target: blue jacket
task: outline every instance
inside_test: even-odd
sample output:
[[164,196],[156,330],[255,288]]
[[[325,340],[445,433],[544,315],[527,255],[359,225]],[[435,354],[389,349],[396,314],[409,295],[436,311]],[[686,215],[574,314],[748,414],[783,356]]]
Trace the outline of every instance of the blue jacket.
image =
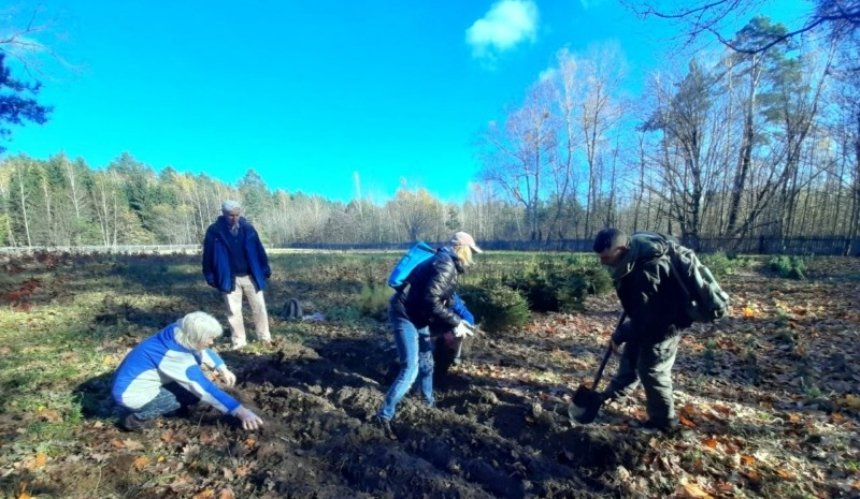
[[470,325],[474,325],[474,316],[466,306],[459,294],[456,292],[453,296],[452,310]]
[[[235,288],[235,279],[231,272],[230,261],[229,229],[225,220],[223,215],[207,229],[203,244],[202,270],[206,283],[224,293],[232,292]],[[239,225],[245,237],[243,243],[250,271],[250,275],[259,291],[264,291],[266,287],[266,281],[271,275],[267,256],[256,230],[245,218],[239,218]]]
[[174,323],[145,340],[127,354],[115,373],[112,385],[112,395],[116,403],[132,410],[139,409],[156,397],[163,385],[174,382],[222,412],[232,413],[240,406],[239,402],[221,390],[205,376],[200,366],[205,365],[216,370],[225,363],[214,351],[207,349],[199,352],[184,347],[175,340],[175,331],[178,325]]

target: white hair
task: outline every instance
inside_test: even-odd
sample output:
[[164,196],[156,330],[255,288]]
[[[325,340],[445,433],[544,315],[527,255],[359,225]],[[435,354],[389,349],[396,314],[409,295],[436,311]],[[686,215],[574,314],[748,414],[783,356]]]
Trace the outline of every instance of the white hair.
[[229,213],[237,209],[241,209],[241,205],[238,201],[232,200],[226,200],[222,202],[221,208],[223,213]]
[[219,337],[223,332],[223,327],[215,318],[207,313],[201,311],[197,311],[188,314],[178,321],[178,328],[175,333],[175,338],[177,342],[186,347],[192,349],[197,350],[199,345],[207,339]]

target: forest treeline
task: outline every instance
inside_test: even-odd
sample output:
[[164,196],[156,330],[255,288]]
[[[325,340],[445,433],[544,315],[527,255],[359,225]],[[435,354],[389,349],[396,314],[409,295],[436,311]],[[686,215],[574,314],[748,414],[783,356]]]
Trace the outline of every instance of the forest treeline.
[[287,189],[271,189],[255,171],[249,169],[235,186],[210,177],[145,165],[126,152],[107,165],[91,165],[83,158],[69,158],[61,153],[45,160],[19,155],[0,161],[0,246],[48,246],[144,244],[197,244],[227,198],[239,199],[268,244],[401,242],[422,239],[440,241],[457,228],[472,232],[478,240],[516,240],[586,238],[605,225],[664,231],[684,237],[770,237],[831,236],[857,238],[860,221],[860,79],[854,45],[788,38],[763,50],[737,51],[737,47],[760,47],[763,40],[777,39],[786,28],[759,16],[737,33],[730,48],[700,56],[683,68],[654,74],[638,96],[624,94],[625,60],[613,45],[597,46],[583,53],[560,50],[556,62],[525,94],[522,102],[484,130],[475,142],[480,167],[467,197],[462,203],[443,202],[426,190],[402,188],[385,202],[358,198],[346,203]]

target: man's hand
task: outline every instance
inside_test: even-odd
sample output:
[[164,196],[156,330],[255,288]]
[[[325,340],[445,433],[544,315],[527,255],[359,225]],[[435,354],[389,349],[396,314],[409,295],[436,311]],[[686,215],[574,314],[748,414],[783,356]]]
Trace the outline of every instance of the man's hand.
[[620,356],[622,353],[621,348],[621,344],[620,344],[613,340],[611,340],[611,347],[614,354]]
[[220,367],[218,371],[224,383],[229,387],[233,387],[236,381],[236,377],[234,373],[227,368],[226,364]]
[[471,325],[464,321],[460,321],[460,322],[455,328],[453,332],[457,338],[462,338],[468,336],[474,336],[474,331]]
[[250,430],[255,430],[263,425],[263,420],[251,411],[243,406],[241,406],[235,411],[234,415],[241,421],[243,429]]

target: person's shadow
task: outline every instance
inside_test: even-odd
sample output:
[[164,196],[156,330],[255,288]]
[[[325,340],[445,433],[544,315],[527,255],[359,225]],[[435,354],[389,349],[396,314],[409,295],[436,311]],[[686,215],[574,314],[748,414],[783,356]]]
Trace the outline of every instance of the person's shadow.
[[115,417],[115,403],[112,398],[111,393],[111,388],[113,372],[109,372],[89,379],[77,386],[72,392],[79,402],[82,414],[85,419],[107,419]]

